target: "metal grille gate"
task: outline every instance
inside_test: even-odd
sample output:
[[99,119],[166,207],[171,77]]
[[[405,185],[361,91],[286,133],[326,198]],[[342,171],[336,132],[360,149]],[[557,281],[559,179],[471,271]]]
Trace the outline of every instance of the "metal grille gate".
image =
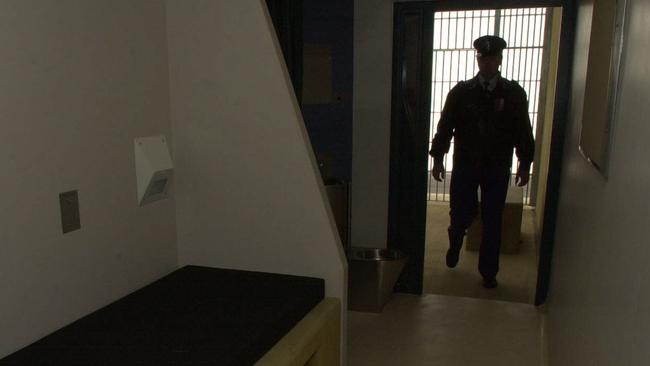
[[[472,45],[474,39],[487,34],[498,35],[506,40],[508,47],[504,50],[501,72],[505,78],[517,81],[525,90],[529,99],[529,111],[534,135],[537,127],[540,88],[542,75],[542,64],[545,40],[547,8],[525,8],[521,9],[504,9],[440,12],[435,12],[433,25],[432,92],[430,130],[430,143],[433,138],[449,90],[461,80],[468,80],[475,76],[478,70],[475,60],[475,52]],[[429,175],[434,162],[429,157],[428,201],[448,201],[449,185],[454,161],[447,155],[443,158],[446,170],[443,182],[436,181]],[[529,185],[525,186],[524,203],[529,203],[530,197]],[[517,159],[513,156],[512,172],[516,172]],[[453,151],[453,138],[449,152]]]

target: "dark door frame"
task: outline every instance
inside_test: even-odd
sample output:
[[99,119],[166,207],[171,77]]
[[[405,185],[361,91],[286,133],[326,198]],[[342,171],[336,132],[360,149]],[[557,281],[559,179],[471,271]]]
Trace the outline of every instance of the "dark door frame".
[[[402,86],[403,71],[402,64],[404,45],[403,18],[409,14],[430,14],[431,21],[422,20],[423,35],[420,39],[422,79],[416,91],[418,100],[427,99],[431,92],[430,80],[432,40],[432,16],[435,11],[445,11],[525,7],[563,7],[557,81],[546,198],[540,247],[539,264],[535,304],[540,305],[544,303],[548,294],[560,183],[562,157],[569,103],[575,27],[575,0],[496,0],[488,2],[477,0],[439,0],[434,1],[400,2],[394,4],[393,62],[389,198],[388,229],[388,247],[401,250],[409,256],[409,261],[396,287],[396,291],[421,294],[423,281],[424,243],[426,228],[426,173],[419,172],[420,155],[427,156],[422,146],[428,146],[430,102],[418,102],[415,110],[406,110]],[[413,121],[409,122],[405,116],[414,116],[416,128]],[[412,164],[408,159],[416,159]]]

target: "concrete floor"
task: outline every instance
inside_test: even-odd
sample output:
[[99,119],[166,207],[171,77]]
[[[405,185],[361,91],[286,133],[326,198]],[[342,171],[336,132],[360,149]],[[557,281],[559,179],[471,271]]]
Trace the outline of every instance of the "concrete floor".
[[457,365],[504,366],[539,366],[542,361],[542,334],[543,315],[532,305],[517,303],[436,295],[417,296],[397,293],[380,314],[348,311],[348,360],[350,366],[389,366],[400,365],[407,366],[432,365],[453,366]]
[[388,366],[398,365],[411,366],[426,365],[537,366],[543,364],[544,348],[542,344],[543,314],[531,305],[534,295],[537,272],[537,252],[534,240],[534,210],[528,209],[523,210],[521,251],[517,254],[501,255],[500,271],[498,276],[499,288],[490,290],[481,287],[481,277],[478,272],[478,252],[462,250],[459,265],[453,269],[446,268],[444,259],[448,244],[446,232],[449,220],[447,203],[430,203],[428,207],[423,296],[396,294],[380,314],[353,312],[348,312],[348,360],[350,366]]
[[532,304],[536,288],[538,252],[534,240],[535,235],[534,222],[534,211],[529,208],[525,208],[522,215],[521,248],[517,254],[500,254],[500,270],[498,276],[499,287],[492,290],[485,289],[481,285],[482,278],[478,272],[478,251],[469,251],[463,248],[458,266],[452,270],[445,265],[445,255],[448,248],[447,228],[449,224],[449,204],[432,202],[428,205],[427,214],[427,227],[423,285],[423,292],[435,294],[499,300],[519,302]]

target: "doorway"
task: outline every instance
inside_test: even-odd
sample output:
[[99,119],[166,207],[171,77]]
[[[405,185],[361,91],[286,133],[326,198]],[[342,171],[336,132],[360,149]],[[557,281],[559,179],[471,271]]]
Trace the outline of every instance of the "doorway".
[[[444,205],[448,200],[448,186],[451,164],[447,164],[447,179],[438,185],[431,179],[427,167],[431,166],[427,153],[446,94],[460,80],[469,79],[475,75],[474,51],[471,42],[480,35],[496,34],[506,39],[510,47],[504,53],[502,76],[517,81],[527,90],[531,107],[531,119],[537,139],[536,163],[532,169],[532,182],[523,192],[522,203],[541,208],[540,212],[526,212],[532,226],[542,226],[546,235],[530,234],[542,244],[533,251],[544,254],[544,270],[540,269],[546,278],[538,282],[537,269],[529,282],[533,293],[537,293],[539,299],[545,299],[545,283],[548,279],[547,260],[550,256],[551,241],[554,219],[550,214],[557,199],[553,189],[546,195],[546,177],[559,175],[559,151],[552,149],[563,137],[563,129],[551,132],[551,127],[561,125],[566,104],[561,91],[554,97],[555,78],[545,78],[541,76],[557,70],[559,85],[566,85],[568,80],[570,32],[559,33],[558,29],[567,27],[570,23],[560,24],[560,9],[551,9],[563,5],[560,1],[527,1],[514,7],[511,1],[492,1],[489,6],[478,9],[457,2],[441,1],[437,2],[405,3],[395,5],[394,59],[389,214],[389,246],[401,249],[411,256],[409,267],[398,283],[397,291],[416,293],[422,293],[425,270],[425,252],[424,247],[428,201]],[[551,61],[551,42],[555,39],[555,67]],[[550,189],[558,183],[551,178]],[[442,225],[446,228],[448,216]],[[553,34],[553,21],[557,29]],[[546,147],[540,144],[545,139]]]
[[[487,34],[500,36],[507,42],[508,48],[504,50],[501,74],[507,79],[517,81],[526,92],[529,100],[529,116],[537,145],[538,155],[530,170],[531,183],[521,188],[515,186],[515,174],[512,175],[504,220],[502,243],[501,269],[499,276],[500,288],[491,292],[475,285],[479,282],[477,274],[479,222],[473,225],[467,238],[458,268],[453,271],[448,270],[443,262],[448,245],[446,229],[449,209],[449,185],[453,168],[452,149],[444,158],[446,180],[442,182],[435,181],[430,174],[428,178],[427,215],[423,292],[457,296],[487,298],[518,302],[533,303],[536,284],[538,255],[539,248],[535,228],[540,225],[536,222],[536,207],[537,187],[545,193],[545,180],[539,180],[539,165],[546,170],[547,161],[541,160],[541,151],[548,151],[549,138],[542,132],[552,127],[552,120],[547,120],[544,115],[552,115],[553,104],[547,109],[544,102],[554,98],[554,82],[547,82],[556,78],[558,32],[561,9],[539,7],[535,8],[514,8],[456,11],[438,11],[433,14],[433,38],[431,115],[429,141],[433,139],[449,90],[460,81],[472,79],[478,73],[472,41],[480,36]],[[517,159],[513,151],[511,172],[517,172]],[[428,159],[429,174],[434,161]]]

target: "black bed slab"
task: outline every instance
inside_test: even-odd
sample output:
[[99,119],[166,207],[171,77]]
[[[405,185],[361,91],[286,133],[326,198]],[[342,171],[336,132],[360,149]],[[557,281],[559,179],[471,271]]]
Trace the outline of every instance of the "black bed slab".
[[0,366],[65,365],[121,365],[252,365],[324,298],[324,283],[323,279],[193,266],[186,266],[131,294],[65,327],[1,360]]

